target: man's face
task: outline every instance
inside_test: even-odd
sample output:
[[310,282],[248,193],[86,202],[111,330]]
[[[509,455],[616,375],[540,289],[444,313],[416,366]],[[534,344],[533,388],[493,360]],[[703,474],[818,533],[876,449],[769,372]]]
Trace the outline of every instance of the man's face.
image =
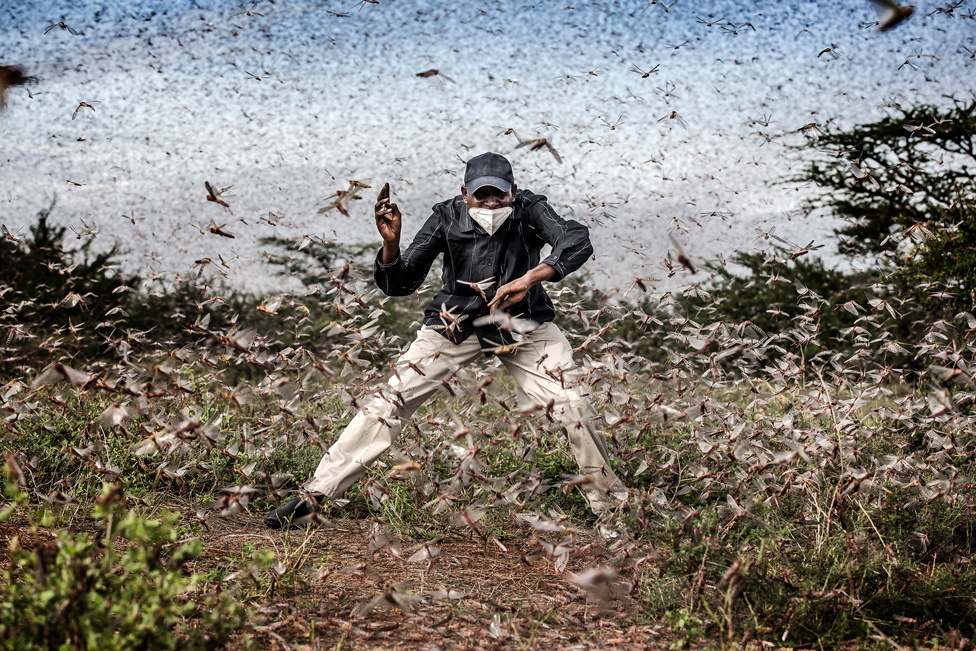
[[495,209],[499,208],[510,207],[514,204],[517,187],[513,184],[510,191],[506,193],[496,187],[490,186],[483,186],[473,193],[468,193],[466,187],[462,186],[462,197],[464,201],[469,208],[480,208]]

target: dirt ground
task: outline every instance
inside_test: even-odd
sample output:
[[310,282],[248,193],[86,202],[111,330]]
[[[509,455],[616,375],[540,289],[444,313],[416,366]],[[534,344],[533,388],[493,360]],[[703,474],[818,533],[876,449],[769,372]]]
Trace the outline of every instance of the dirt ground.
[[[262,648],[335,649],[421,649],[429,651],[448,649],[588,649],[593,648],[652,649],[669,647],[667,637],[659,626],[639,625],[621,602],[613,602],[603,610],[582,590],[555,573],[552,562],[544,558],[527,565],[522,557],[538,549],[530,529],[519,529],[520,536],[504,541],[507,553],[490,540],[486,543],[466,530],[437,542],[441,554],[428,575],[427,562],[411,563],[386,551],[368,551],[372,522],[336,519],[333,527],[285,532],[268,531],[257,517],[234,520],[210,520],[211,531],[203,536],[204,552],[191,570],[201,572],[247,557],[246,547],[271,549],[291,566],[301,566],[302,580],[284,581],[257,598],[264,621],[255,622],[251,634]],[[394,584],[413,579],[412,593],[425,598],[407,612],[384,605],[363,618],[352,612]],[[446,589],[467,595],[450,601],[436,598],[435,592]],[[568,571],[583,569],[570,561]],[[350,569],[365,563],[371,568]]]
[[[602,605],[568,579],[594,561],[593,556],[570,561],[563,574],[557,573],[551,559],[537,556],[540,546],[532,528],[512,525],[518,535],[505,540],[506,551],[464,529],[435,542],[440,551],[435,564],[407,561],[417,544],[403,544],[401,558],[388,550],[398,542],[386,540],[387,548],[369,551],[377,532],[373,521],[345,519],[332,520],[332,526],[279,532],[266,529],[260,517],[209,518],[201,537],[204,549],[199,557],[186,565],[186,570],[211,577],[208,589],[237,590],[239,599],[252,607],[254,615],[242,632],[236,635],[229,648],[287,649],[305,651],[367,649],[414,649],[422,651],[445,651],[449,649],[539,650],[712,648],[720,646],[718,640],[686,640],[665,626],[649,623],[634,604],[613,600]],[[8,563],[7,544],[16,535],[24,548],[56,554],[55,537],[51,532],[0,523],[0,566]],[[356,612],[394,586],[410,579],[409,593],[418,598],[406,611],[383,603],[367,614]],[[247,565],[257,551],[273,550],[282,579],[268,581],[275,568],[261,570],[255,580],[248,576]],[[752,640],[735,646],[746,651],[771,651],[776,645]],[[844,650],[858,649],[862,644],[844,644]],[[635,578],[624,571],[619,577],[628,581]],[[877,649],[881,637],[866,644]],[[579,546],[592,542],[580,535]]]

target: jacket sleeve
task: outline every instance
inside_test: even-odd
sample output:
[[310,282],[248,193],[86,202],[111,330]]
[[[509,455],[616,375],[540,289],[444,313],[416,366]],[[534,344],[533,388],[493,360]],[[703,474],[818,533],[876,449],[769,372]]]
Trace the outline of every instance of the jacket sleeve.
[[433,263],[437,257],[444,249],[444,239],[441,219],[435,211],[416,235],[407,249],[392,262],[388,264],[382,263],[382,248],[378,251],[374,264],[374,279],[378,287],[388,296],[405,296],[417,291],[426,278]]
[[542,240],[552,247],[552,253],[541,262],[552,267],[557,272],[550,282],[558,281],[580,268],[593,253],[593,248],[590,241],[588,228],[577,221],[562,219],[545,200],[531,206],[529,210],[531,228],[536,230]]

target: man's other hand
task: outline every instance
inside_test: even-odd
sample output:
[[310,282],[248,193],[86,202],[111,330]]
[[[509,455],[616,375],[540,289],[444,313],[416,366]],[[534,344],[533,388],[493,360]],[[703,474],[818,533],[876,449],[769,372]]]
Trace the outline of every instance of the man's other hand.
[[488,305],[492,314],[497,309],[506,310],[508,307],[517,303],[523,299],[528,291],[532,286],[527,279],[527,275],[499,287],[493,299]]
[[510,306],[516,304],[524,298],[529,289],[542,282],[551,279],[556,273],[554,268],[547,264],[542,263],[519,278],[499,287],[493,299],[488,305],[492,314],[497,309],[505,310]]

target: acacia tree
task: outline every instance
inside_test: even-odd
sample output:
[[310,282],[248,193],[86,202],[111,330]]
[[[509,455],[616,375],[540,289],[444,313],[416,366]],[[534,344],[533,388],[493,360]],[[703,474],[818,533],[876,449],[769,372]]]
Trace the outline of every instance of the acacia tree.
[[807,147],[815,147],[818,153],[793,181],[814,182],[824,191],[806,203],[808,213],[823,211],[843,218],[847,224],[836,231],[840,239],[839,252],[851,256],[874,256],[880,271],[925,309],[939,318],[974,309],[976,298],[976,211],[973,206],[976,186],[976,96],[967,103],[953,98],[948,108],[924,104],[910,109],[897,108],[894,116],[846,130],[808,136]]
[[931,230],[939,230],[957,217],[959,187],[972,183],[976,174],[976,102],[976,97],[967,103],[954,99],[949,109],[925,104],[907,109],[896,107],[895,114],[874,123],[859,125],[844,131],[828,131],[821,135],[809,133],[806,147],[815,149],[822,154],[813,158],[793,181],[815,183],[825,191],[805,205],[808,212],[822,211],[845,219],[847,224],[836,231],[841,240],[840,252],[849,255],[877,255],[896,250],[898,240],[889,237],[893,232],[920,224]]
[[921,226],[914,228],[909,235],[911,246],[896,258],[897,269],[892,278],[909,293],[915,295],[920,306],[944,318],[950,318],[963,311],[976,312],[976,183],[958,186],[953,206],[944,212],[944,223],[932,228]]

